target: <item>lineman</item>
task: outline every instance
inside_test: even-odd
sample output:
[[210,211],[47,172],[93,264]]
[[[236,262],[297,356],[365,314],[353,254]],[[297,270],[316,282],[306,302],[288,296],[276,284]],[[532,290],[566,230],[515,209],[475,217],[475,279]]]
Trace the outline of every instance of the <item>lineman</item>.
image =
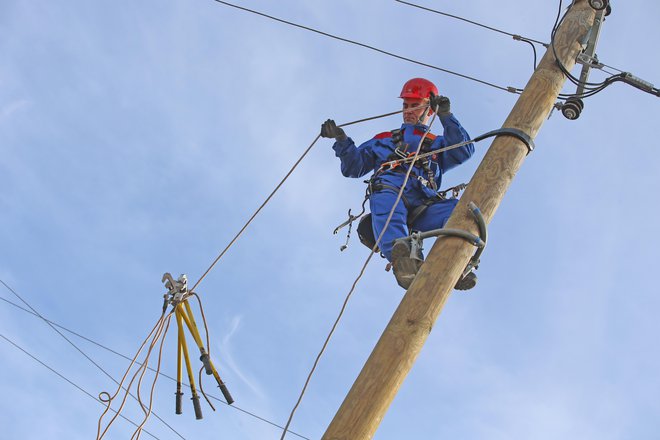
[[[439,95],[437,87],[430,81],[422,78],[413,78],[404,84],[400,96],[403,100],[403,123],[399,129],[381,133],[358,147],[333,120],[329,119],[321,126],[321,136],[336,139],[333,147],[336,156],[340,158],[342,174],[346,177],[358,178],[374,170],[370,182],[370,205],[373,233],[376,238],[380,235],[404,180],[409,164],[390,167],[381,165],[387,162],[414,154],[427,128],[434,109],[444,129],[443,137],[427,134],[420,153],[430,151],[469,140],[469,135],[450,111],[450,99]],[[474,144],[469,144],[418,160],[414,165],[400,201],[396,207],[379,245],[382,254],[392,263],[393,271],[399,285],[407,290],[423,262],[422,253],[411,259],[409,242],[402,240],[395,243],[396,239],[408,236],[410,230],[427,231],[443,227],[457,203],[457,199],[441,199],[437,193],[443,173],[469,159],[474,151]],[[456,289],[470,289],[477,280],[459,280]]]

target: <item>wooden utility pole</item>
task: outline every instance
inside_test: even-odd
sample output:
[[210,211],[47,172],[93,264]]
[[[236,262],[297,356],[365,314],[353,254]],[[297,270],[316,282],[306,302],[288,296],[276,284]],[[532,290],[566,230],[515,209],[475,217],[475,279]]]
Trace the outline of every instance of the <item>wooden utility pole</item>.
[[[366,363],[324,435],[322,440],[360,440],[372,438],[400,386],[411,368],[462,271],[474,253],[475,248],[463,239],[452,237],[440,237],[436,241],[415,280],[408,290]],[[468,210],[468,202],[473,201],[481,210],[486,223],[490,222],[506,191],[528,152],[527,145],[515,137],[499,136],[493,142],[445,227],[466,230],[478,235],[478,230],[473,217]],[[551,46],[546,53],[502,127],[520,129],[534,139],[550,112],[562,88],[566,78],[558,66]],[[557,56],[566,69],[572,69],[583,41],[594,21],[595,13],[586,0],[575,0],[556,34],[554,43]]]

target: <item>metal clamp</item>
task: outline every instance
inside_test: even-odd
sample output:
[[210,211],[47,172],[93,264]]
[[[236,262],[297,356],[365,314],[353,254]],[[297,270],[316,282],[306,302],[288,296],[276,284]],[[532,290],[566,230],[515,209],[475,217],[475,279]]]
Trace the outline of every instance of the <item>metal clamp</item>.
[[162,281],[169,292],[163,295],[164,298],[163,310],[164,312],[169,304],[175,306],[185,299],[189,295],[187,283],[188,280],[185,274],[180,275],[178,279],[175,281],[170,273],[165,273],[162,278]]
[[480,261],[480,257],[486,245],[487,239],[487,230],[485,221],[481,212],[474,202],[469,202],[468,207],[476,222],[479,229],[479,236],[473,234],[467,231],[457,229],[443,228],[422,232],[413,232],[409,237],[405,237],[397,240],[410,240],[410,258],[419,258],[418,256],[421,252],[423,239],[432,237],[445,236],[452,236],[462,238],[477,248],[476,252],[470,260],[463,272],[462,277],[464,277],[474,269],[477,269]]

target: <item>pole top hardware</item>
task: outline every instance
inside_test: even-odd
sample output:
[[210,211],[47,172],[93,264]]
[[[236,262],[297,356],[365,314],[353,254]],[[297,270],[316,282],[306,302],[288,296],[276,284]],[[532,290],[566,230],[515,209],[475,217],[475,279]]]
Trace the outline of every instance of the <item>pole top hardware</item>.
[[163,276],[161,281],[165,284],[165,288],[169,291],[163,295],[164,301],[163,308],[164,312],[169,304],[175,306],[188,297],[190,293],[188,291],[188,280],[186,274],[181,274],[177,280],[174,280],[172,276],[168,271]]
[[600,62],[596,54],[592,55],[587,54],[583,52],[578,55],[576,59],[577,63],[588,66],[588,67],[598,69],[602,69],[605,65]]

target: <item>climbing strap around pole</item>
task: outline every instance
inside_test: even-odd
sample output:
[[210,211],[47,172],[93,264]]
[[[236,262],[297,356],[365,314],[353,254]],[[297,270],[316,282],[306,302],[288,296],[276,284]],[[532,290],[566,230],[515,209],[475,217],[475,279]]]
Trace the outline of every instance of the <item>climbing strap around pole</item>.
[[[534,150],[535,146],[534,142],[530,136],[521,130],[514,128],[508,128],[506,127],[491,131],[472,139],[424,153],[419,154],[416,159],[417,160],[458,148],[469,144],[483,140],[490,137],[501,136],[513,136],[525,143],[528,149],[528,153]],[[390,168],[398,165],[411,162],[410,158],[402,158],[385,162],[380,166]]]
[[490,137],[503,136],[510,136],[515,137],[522,141],[527,146],[528,150],[528,154],[534,150],[535,146],[533,139],[526,133],[521,130],[514,128],[503,127],[499,129],[491,131],[474,138],[473,142],[478,142],[482,140]]
[[421,252],[423,239],[432,237],[445,236],[451,236],[463,238],[478,249],[468,263],[461,276],[461,280],[474,269],[477,269],[480,261],[480,257],[486,245],[487,239],[487,230],[485,221],[481,212],[474,202],[469,202],[468,207],[476,222],[479,229],[479,236],[473,234],[467,231],[456,229],[442,228],[424,232],[414,232],[410,235],[396,240],[410,240],[410,258],[416,258]]

